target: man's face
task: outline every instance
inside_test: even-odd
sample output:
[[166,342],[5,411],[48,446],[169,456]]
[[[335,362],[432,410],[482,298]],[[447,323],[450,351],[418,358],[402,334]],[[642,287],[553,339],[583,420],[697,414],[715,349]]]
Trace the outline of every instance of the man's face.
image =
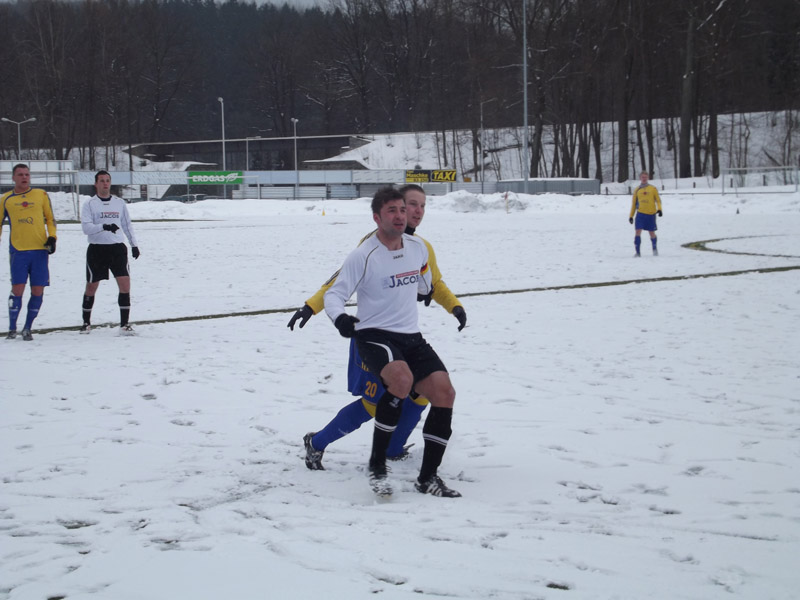
[[642,173],[640,176],[640,181],[643,185],[648,183],[649,179],[649,175],[646,173]]
[[396,199],[388,202],[382,207],[379,214],[374,214],[373,217],[380,231],[391,237],[397,237],[403,234],[405,230],[407,222],[406,205],[402,199]]
[[98,196],[104,198],[108,198],[110,195],[111,179],[110,175],[99,175],[95,183],[95,186]]
[[15,191],[20,192],[28,190],[30,186],[30,172],[28,168],[20,167],[13,172],[12,179],[15,185]]
[[417,190],[407,190],[404,196],[406,204],[407,220],[407,224],[411,227],[416,229],[420,225],[425,213],[426,198],[425,194]]

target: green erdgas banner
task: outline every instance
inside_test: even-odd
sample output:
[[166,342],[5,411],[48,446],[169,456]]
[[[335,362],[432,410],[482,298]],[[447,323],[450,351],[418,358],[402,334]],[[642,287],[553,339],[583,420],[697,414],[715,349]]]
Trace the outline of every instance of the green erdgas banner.
[[188,172],[188,176],[189,184],[194,185],[209,185],[232,184],[243,184],[243,171],[208,171],[206,172]]

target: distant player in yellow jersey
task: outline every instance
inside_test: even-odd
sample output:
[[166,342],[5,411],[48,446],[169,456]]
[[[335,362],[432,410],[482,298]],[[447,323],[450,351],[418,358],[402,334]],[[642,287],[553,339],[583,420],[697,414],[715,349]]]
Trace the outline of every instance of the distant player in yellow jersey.
[[22,298],[26,283],[30,278],[31,294],[27,307],[27,315],[22,331],[22,339],[26,341],[32,340],[31,327],[42,305],[44,288],[49,285],[49,255],[56,251],[56,223],[48,195],[42,189],[30,189],[30,172],[27,165],[18,164],[13,167],[12,177],[15,187],[0,198],[0,236],[2,232],[2,221],[8,218],[10,230],[9,240],[11,289],[8,303],[9,309],[9,332],[6,339],[15,339],[17,335],[17,322],[22,304]]
[[663,216],[661,200],[656,187],[649,183],[649,176],[648,172],[641,172],[640,177],[640,184],[634,192],[629,217],[629,222],[634,225],[634,214],[635,216],[635,256],[640,258],[641,230],[647,230],[650,236],[654,256],[658,256],[656,230],[656,213],[659,217]]

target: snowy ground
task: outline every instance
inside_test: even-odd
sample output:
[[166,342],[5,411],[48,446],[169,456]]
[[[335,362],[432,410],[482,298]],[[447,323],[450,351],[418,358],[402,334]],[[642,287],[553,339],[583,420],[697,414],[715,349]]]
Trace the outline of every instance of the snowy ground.
[[[339,202],[219,201],[187,205],[165,202],[130,205],[143,256],[132,264],[134,338],[118,338],[110,327],[79,337],[85,239],[78,224],[60,224],[58,252],[51,258],[51,279],[33,342],[0,340],[0,599],[138,600],[295,598],[620,599],[796,599],[800,545],[800,313],[800,197],[796,193],[741,197],[667,195],[659,238],[660,255],[634,259],[628,197],[515,197],[455,195],[431,199],[420,233],[434,243],[447,284],[465,303],[470,325],[459,334],[456,320],[437,307],[422,309],[422,330],[448,364],[457,392],[454,434],[440,474],[465,497],[452,501],[419,495],[411,486],[422,456],[419,431],[411,459],[392,470],[402,490],[388,503],[373,499],[363,473],[372,430],[367,426],[328,448],[325,472],[308,472],[301,459],[303,433],[322,427],[348,399],[345,382],[347,343],[321,314],[300,331],[285,328],[290,315],[324,281],[372,224],[366,200]],[[95,323],[112,323],[117,317],[115,285],[102,283],[95,306]],[[684,248],[683,244],[707,240],[712,253]]]

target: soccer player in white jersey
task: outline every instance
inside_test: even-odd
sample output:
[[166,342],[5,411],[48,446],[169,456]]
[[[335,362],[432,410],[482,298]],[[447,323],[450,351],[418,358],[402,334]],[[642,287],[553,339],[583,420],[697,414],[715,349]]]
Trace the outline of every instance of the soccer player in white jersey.
[[87,282],[83,298],[83,323],[80,333],[89,333],[91,329],[91,314],[96,293],[101,280],[108,280],[110,270],[116,279],[119,288],[118,301],[120,312],[120,335],[134,335],[134,330],[129,323],[130,307],[130,291],[131,287],[127,248],[119,231],[123,231],[131,246],[131,253],[134,259],[138,259],[140,253],[125,201],[111,194],[111,176],[106,170],[96,172],[95,179],[96,194],[84,204],[81,215],[82,229],[88,238],[89,245],[87,249],[86,266],[86,278]]
[[[406,209],[402,194],[396,189],[389,187],[378,190],[372,201],[373,218],[377,226],[376,234],[366,240],[347,257],[335,282],[324,296],[325,311],[343,337],[354,338],[362,359],[371,371],[380,375],[387,391],[377,401],[372,448],[368,467],[371,487],[380,496],[392,495],[392,487],[387,478],[386,450],[400,417],[402,400],[413,390],[429,399],[431,407],[423,429],[424,449],[421,469],[415,486],[418,491],[438,496],[459,497],[459,493],[446,486],[437,473],[450,437],[455,392],[444,364],[419,331],[417,298],[430,298],[433,292],[426,245],[419,238],[406,234]],[[354,317],[345,311],[345,303],[357,292],[357,313]]]

